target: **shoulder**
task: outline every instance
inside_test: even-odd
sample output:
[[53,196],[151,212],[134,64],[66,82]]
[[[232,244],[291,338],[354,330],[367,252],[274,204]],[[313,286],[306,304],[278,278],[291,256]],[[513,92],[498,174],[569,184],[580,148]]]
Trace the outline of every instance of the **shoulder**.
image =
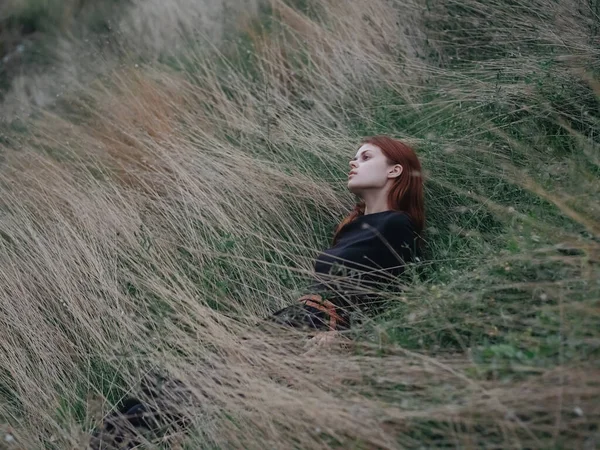
[[412,247],[415,239],[415,233],[413,223],[409,215],[403,212],[393,212],[388,214],[381,228],[382,235],[391,243],[396,246],[407,246]]
[[412,219],[409,215],[403,212],[395,212],[389,214],[383,227],[382,233],[385,238],[398,252],[402,254],[405,261],[411,260],[417,250],[417,236]]
[[385,231],[389,231],[400,230],[412,231],[414,227],[413,228],[413,223],[409,215],[404,212],[398,211],[394,211],[387,214],[383,222]]

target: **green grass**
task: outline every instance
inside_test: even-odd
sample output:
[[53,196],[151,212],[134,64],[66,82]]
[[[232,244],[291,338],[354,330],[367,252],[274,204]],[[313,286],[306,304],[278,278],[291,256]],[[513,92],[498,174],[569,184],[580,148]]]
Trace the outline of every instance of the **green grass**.
[[12,28],[20,30],[24,34],[39,32],[52,34],[60,31],[64,31],[70,27],[77,21],[83,21],[83,26],[93,32],[106,31],[110,30],[110,12],[122,2],[115,0],[104,0],[100,2],[91,2],[87,0],[24,0],[8,4],[3,12],[2,20],[6,28]]
[[0,58],[8,57],[7,62],[0,65],[0,100],[3,100],[12,87],[13,80],[20,75],[42,74],[60,68],[65,55],[60,53],[60,47],[65,41],[71,44],[85,41],[87,49],[96,53],[102,48],[106,48],[105,42],[112,38],[119,15],[126,11],[131,2],[127,1],[111,0],[94,1],[84,0],[9,0],[0,11]]

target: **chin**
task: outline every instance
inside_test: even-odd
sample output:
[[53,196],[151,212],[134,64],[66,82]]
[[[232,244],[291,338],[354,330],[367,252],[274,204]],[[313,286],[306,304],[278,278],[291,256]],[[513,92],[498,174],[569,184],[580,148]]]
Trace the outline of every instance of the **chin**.
[[354,184],[350,182],[348,182],[347,187],[350,192],[354,194],[358,194],[360,191],[360,189]]

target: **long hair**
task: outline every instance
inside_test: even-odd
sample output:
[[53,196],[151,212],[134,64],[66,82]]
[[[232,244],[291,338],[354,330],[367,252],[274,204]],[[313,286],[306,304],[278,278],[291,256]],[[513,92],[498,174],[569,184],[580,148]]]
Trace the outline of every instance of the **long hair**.
[[[362,140],[361,145],[371,144],[380,148],[390,164],[399,164],[403,166],[403,173],[396,178],[388,194],[388,207],[393,210],[405,212],[411,219],[417,235],[421,234],[425,225],[425,217],[423,187],[423,176],[420,162],[414,150],[405,144],[399,141],[386,136],[374,136]],[[337,240],[339,233],[344,226],[365,213],[365,205],[362,201],[356,204],[354,208],[336,227],[333,239],[333,245]],[[422,240],[418,238],[418,245],[422,246]]]

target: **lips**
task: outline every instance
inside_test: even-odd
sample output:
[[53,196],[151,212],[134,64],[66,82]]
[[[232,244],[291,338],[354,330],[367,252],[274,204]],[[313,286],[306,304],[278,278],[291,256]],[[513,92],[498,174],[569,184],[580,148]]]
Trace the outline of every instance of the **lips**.
[[353,176],[351,175],[356,175],[356,172],[355,171],[351,171],[348,176],[349,177]]

